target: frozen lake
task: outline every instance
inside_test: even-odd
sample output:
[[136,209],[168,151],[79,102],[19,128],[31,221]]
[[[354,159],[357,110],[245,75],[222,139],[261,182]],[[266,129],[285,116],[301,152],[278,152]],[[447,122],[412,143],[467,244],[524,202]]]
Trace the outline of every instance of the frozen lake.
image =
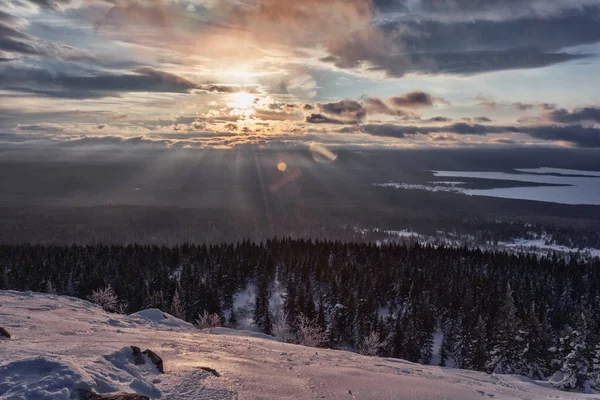
[[[514,199],[519,199],[578,205],[600,205],[600,171],[584,171],[549,168],[539,168],[537,169],[517,169],[515,173],[497,172],[463,171],[432,171],[436,177],[473,178],[496,180],[504,180],[561,185],[565,186],[520,187],[487,189],[465,189],[461,192],[470,195],[487,196]],[[566,176],[568,175],[581,175],[579,176]]]

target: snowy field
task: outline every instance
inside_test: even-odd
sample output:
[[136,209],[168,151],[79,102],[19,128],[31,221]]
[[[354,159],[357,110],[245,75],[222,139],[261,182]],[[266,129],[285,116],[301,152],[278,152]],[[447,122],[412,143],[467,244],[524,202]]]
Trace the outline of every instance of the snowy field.
[[[41,294],[0,291],[0,325],[12,335],[11,339],[0,340],[0,399],[77,399],[80,391],[92,389],[100,393],[138,392],[151,398],[176,399],[398,399],[457,399],[600,399],[600,396],[576,394],[557,391],[547,385],[515,376],[496,376],[483,373],[415,364],[401,360],[366,357],[348,352],[318,349],[280,343],[264,335],[221,328],[213,329],[212,333],[198,331],[189,324],[157,310],[148,310],[128,316],[106,313],[97,306],[79,299]],[[165,374],[161,374],[151,365],[134,365],[129,345],[153,350],[164,359]],[[203,371],[200,367],[211,367],[219,373],[218,377]]]

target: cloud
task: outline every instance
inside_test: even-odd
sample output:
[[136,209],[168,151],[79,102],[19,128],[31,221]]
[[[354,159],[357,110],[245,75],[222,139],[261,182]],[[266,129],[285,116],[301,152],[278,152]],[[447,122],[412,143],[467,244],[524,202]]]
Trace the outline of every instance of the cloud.
[[[428,107],[432,107],[438,103],[448,103],[443,99],[421,91],[413,91],[405,94],[384,99],[376,97],[368,97],[364,98],[360,101],[350,100],[344,100],[333,103],[318,103],[314,106],[307,103],[304,107],[304,111],[311,111],[316,107],[322,115],[326,115],[343,122],[355,123],[363,120],[369,115],[387,115],[405,119],[419,119],[419,116],[412,110]],[[317,119],[318,123],[323,123],[321,119]]]
[[451,118],[440,116],[435,117],[431,118],[428,120],[422,122],[433,122],[437,123],[442,122],[451,122],[452,120]]
[[482,96],[477,96],[476,98],[477,102],[477,106],[491,110],[495,110],[498,105],[498,104],[495,100],[487,98],[488,97]]
[[539,107],[543,109],[543,110],[550,111],[557,109],[557,105],[552,103],[541,103],[540,105],[539,103]]
[[420,91],[413,91],[400,96],[393,97],[389,98],[389,102],[390,102],[395,106],[399,108],[414,108],[433,107],[435,103],[442,102],[444,101],[439,98],[434,97],[427,93]]
[[366,118],[367,112],[363,106],[359,102],[352,100],[343,100],[335,103],[318,103],[317,107],[322,114],[333,116],[337,118],[351,122],[360,121]]
[[55,73],[39,68],[18,68],[14,66],[7,66],[0,76],[0,88],[48,97],[82,99],[86,98],[115,97],[120,93],[129,92],[155,92],[178,93],[189,93],[196,90],[224,93],[231,93],[241,91],[257,92],[257,87],[231,86],[208,84],[199,85],[192,81],[178,75],[147,67],[143,67],[127,73],[113,74],[99,73],[95,75],[70,75],[63,73]]
[[523,133],[540,140],[569,142],[578,147],[600,148],[600,128],[583,126],[578,124],[564,126],[552,125],[526,126],[494,125],[486,125],[462,123],[455,123],[444,126],[425,126],[390,124],[366,124],[351,128],[342,128],[341,132],[347,133],[360,132],[382,137],[403,138],[409,135],[427,135],[444,134],[467,135],[480,135],[478,136],[511,133]]
[[561,126],[545,126],[524,128],[520,131],[538,139],[546,140],[570,142],[579,147],[600,148],[600,128],[592,127],[586,127],[579,124],[573,124],[575,125]]
[[511,106],[518,111],[526,111],[530,110],[534,108],[534,104],[530,104],[519,102],[514,102],[516,103],[512,103]]
[[317,124],[350,124],[355,122],[349,121],[344,121],[337,119],[328,117],[322,114],[318,114],[314,113],[306,117],[305,121],[308,123]]
[[483,116],[484,117],[476,117],[473,119],[477,122],[482,123],[489,123],[494,121],[491,118]]
[[0,10],[0,50],[10,53],[14,53],[26,56],[35,56],[60,60],[79,61],[85,61],[90,62],[95,60],[94,56],[91,52],[66,45],[52,42],[35,37],[24,32],[28,25],[27,21],[7,13]]
[[[559,7],[551,13],[532,13],[513,19],[508,7],[506,18],[491,19],[484,15],[474,15],[470,18],[461,16],[464,9],[478,9],[479,1],[436,1],[430,3],[430,7],[411,9],[410,18],[382,18],[386,22],[378,28],[380,34],[364,36],[358,33],[339,44],[323,61],[333,63],[340,68],[355,68],[366,62],[373,64],[373,69],[385,71],[389,76],[400,77],[408,73],[431,74],[453,74],[466,75],[503,70],[537,68],[589,57],[589,54],[569,53],[566,49],[600,41],[600,31],[597,27],[600,6],[589,1],[589,6]],[[434,7],[433,4],[449,6],[445,13],[450,15],[446,18],[429,18],[428,12],[440,13],[444,7]],[[388,51],[382,54],[376,50],[382,46]]]
[[565,109],[558,109],[551,111],[548,115],[551,120],[555,122],[562,123],[570,123],[591,122],[600,123],[600,107],[583,107],[575,109],[571,112]]
[[248,86],[240,85],[234,85],[212,84],[203,84],[195,86],[197,87],[195,88],[201,91],[221,93],[236,93],[243,92],[253,94],[257,94],[261,93],[261,87],[257,85]]
[[28,0],[29,2],[37,5],[44,8],[53,9],[59,9],[61,5],[65,5],[71,3],[71,0]]

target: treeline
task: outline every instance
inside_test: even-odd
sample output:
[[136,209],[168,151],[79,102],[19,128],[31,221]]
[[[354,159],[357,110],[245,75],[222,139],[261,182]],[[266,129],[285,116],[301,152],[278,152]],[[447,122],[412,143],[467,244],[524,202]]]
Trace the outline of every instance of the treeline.
[[[395,207],[385,208],[364,204],[359,207],[338,207],[327,205],[306,205],[300,208],[296,205],[281,209],[270,205],[266,208],[269,212],[252,209],[154,207],[132,206],[64,207],[24,209],[0,207],[0,243],[11,244],[29,243],[59,245],[124,244],[174,245],[186,242],[199,242],[215,244],[240,241],[248,237],[257,243],[276,236],[322,240],[333,239],[345,242],[372,242],[390,238],[384,231],[411,229],[417,233],[433,237],[459,237],[471,247],[492,245],[517,238],[549,240],[549,244],[563,245],[574,248],[600,248],[600,207],[582,208],[574,217],[541,202],[535,208],[557,217],[541,217],[531,210],[515,215],[505,212],[489,215],[478,213],[472,204],[464,206],[463,196],[458,196],[459,202],[451,204],[441,200],[426,209],[428,199],[420,197],[418,191],[406,191],[413,202],[406,205],[403,198],[394,200]],[[464,213],[455,211],[458,204],[467,209]],[[354,197],[352,193],[345,197]]]
[[[251,318],[267,334],[284,335],[293,341],[310,331],[317,339],[314,343],[325,347],[358,349],[364,353],[497,373],[515,373],[538,379],[552,377],[555,385],[564,389],[587,390],[600,383],[600,261],[582,261],[456,248],[395,244],[346,243],[275,238],[259,244],[248,241],[221,245],[141,246],[78,246],[0,245],[0,289],[43,291],[86,298],[95,290],[110,286],[131,313],[151,306],[169,311],[177,297],[182,318],[194,322],[200,313],[218,314],[224,323],[235,326],[241,316],[234,305],[236,293],[251,287],[256,291]],[[434,333],[443,335],[441,347],[434,360]]]

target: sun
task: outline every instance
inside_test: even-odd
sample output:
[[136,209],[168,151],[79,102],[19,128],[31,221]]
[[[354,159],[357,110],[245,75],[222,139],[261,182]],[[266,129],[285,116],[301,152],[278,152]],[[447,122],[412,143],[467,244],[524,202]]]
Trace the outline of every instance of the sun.
[[242,109],[249,109],[254,103],[256,96],[250,93],[244,92],[240,92],[238,93],[234,93],[229,96],[230,101],[226,104],[231,108]]

